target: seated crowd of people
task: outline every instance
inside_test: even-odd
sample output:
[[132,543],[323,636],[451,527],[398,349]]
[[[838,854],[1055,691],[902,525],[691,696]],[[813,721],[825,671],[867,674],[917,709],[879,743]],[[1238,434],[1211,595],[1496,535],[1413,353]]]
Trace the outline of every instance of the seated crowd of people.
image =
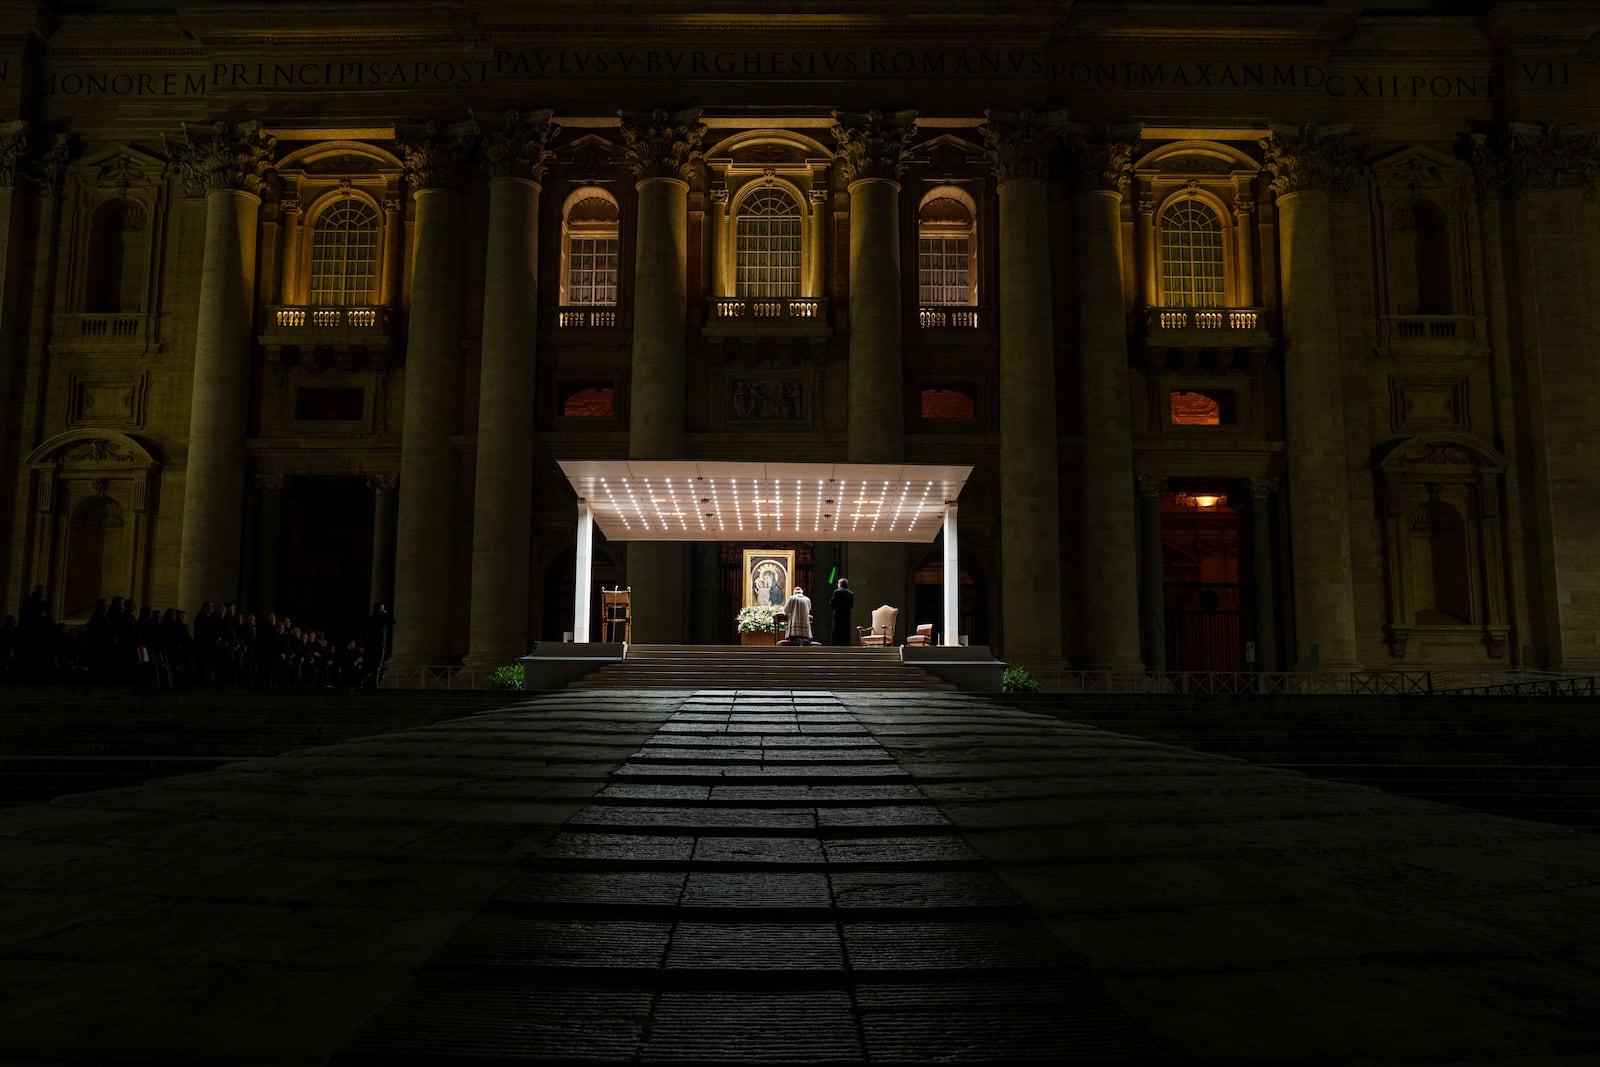
[[87,621],[77,627],[53,620],[44,587],[38,586],[24,601],[18,616],[7,614],[0,623],[0,680],[20,682],[100,681],[161,686],[377,687],[392,647],[394,619],[384,604],[376,604],[358,634],[337,640],[324,631],[298,625],[290,617],[269,612],[262,619],[232,603],[203,602],[190,627],[184,609],[138,609],[131,597],[100,598]]

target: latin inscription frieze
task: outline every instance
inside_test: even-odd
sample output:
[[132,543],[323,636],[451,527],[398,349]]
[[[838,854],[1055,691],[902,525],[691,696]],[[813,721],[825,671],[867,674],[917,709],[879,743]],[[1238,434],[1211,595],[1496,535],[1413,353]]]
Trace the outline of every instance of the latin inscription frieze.
[[[1034,81],[1071,88],[1140,91],[1294,92],[1346,100],[1470,100],[1499,98],[1508,79],[1526,87],[1561,88],[1578,84],[1570,64],[1558,62],[1520,63],[1495,73],[1488,59],[1467,69],[1451,69],[1435,63],[1410,69],[1362,69],[1356,59],[1337,63],[1253,61],[1203,62],[1180,58],[1083,58],[1058,49],[925,48],[874,50],[844,48],[792,49],[711,48],[502,49],[477,57],[431,55],[253,60],[133,69],[122,63],[97,69],[46,65],[41,86],[46,95],[74,97],[204,96],[263,90],[298,92],[521,85],[549,81],[686,78],[715,82],[825,83],[861,79]],[[21,75],[8,61],[0,63],[0,88]]]

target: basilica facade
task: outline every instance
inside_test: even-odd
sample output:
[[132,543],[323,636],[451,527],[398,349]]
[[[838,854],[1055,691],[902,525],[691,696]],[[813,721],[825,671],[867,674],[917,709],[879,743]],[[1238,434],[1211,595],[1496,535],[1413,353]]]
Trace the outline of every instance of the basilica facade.
[[492,667],[573,632],[575,583],[631,588],[636,642],[730,643],[747,549],[794,552],[796,579],[815,593],[848,575],[861,607],[899,605],[903,632],[942,619],[940,545],[813,540],[721,529],[701,542],[600,542],[592,576],[574,571],[576,497],[558,464],[593,459],[972,466],[959,502],[961,637],[1038,671],[1600,668],[1600,209],[1592,198],[1600,166],[1600,14],[1591,3],[1134,4],[1024,0],[774,4],[613,2],[107,2],[0,6],[0,570],[7,611],[42,584],[57,619],[81,622],[101,595],[193,611],[204,600],[287,614],[339,636],[380,600],[395,608],[395,672]]

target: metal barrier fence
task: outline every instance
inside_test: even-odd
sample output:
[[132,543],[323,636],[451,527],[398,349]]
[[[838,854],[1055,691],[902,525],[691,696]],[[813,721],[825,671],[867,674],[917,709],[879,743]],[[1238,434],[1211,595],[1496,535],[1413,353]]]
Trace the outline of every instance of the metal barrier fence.
[[378,688],[393,689],[462,690],[487,689],[488,672],[470,669],[457,665],[434,665],[399,669],[386,667]]

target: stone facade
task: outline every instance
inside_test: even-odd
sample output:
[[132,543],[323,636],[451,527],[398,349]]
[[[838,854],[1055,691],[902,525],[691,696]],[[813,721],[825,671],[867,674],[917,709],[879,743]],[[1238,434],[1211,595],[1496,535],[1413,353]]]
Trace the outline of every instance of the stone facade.
[[[575,458],[973,464],[961,507],[962,631],[1032,669],[1600,668],[1600,315],[1600,75],[1593,4],[1504,2],[1454,16],[1442,5],[1125,5],[1016,0],[982,4],[713,5],[701,19],[648,2],[404,5],[380,13],[369,4],[108,4],[59,17],[17,2],[0,19],[0,588],[8,611],[42,582],[60,619],[81,620],[100,594],[193,611],[202,598],[289,611],[337,631],[379,600],[394,601],[399,665],[490,667],[571,629],[575,502],[555,462]],[[814,596],[834,570],[851,577],[860,608],[903,604],[905,625],[940,620],[939,545],[779,544],[729,539],[714,545],[600,544],[597,580],[633,587],[638,641],[731,641],[738,546],[791,549]]]

